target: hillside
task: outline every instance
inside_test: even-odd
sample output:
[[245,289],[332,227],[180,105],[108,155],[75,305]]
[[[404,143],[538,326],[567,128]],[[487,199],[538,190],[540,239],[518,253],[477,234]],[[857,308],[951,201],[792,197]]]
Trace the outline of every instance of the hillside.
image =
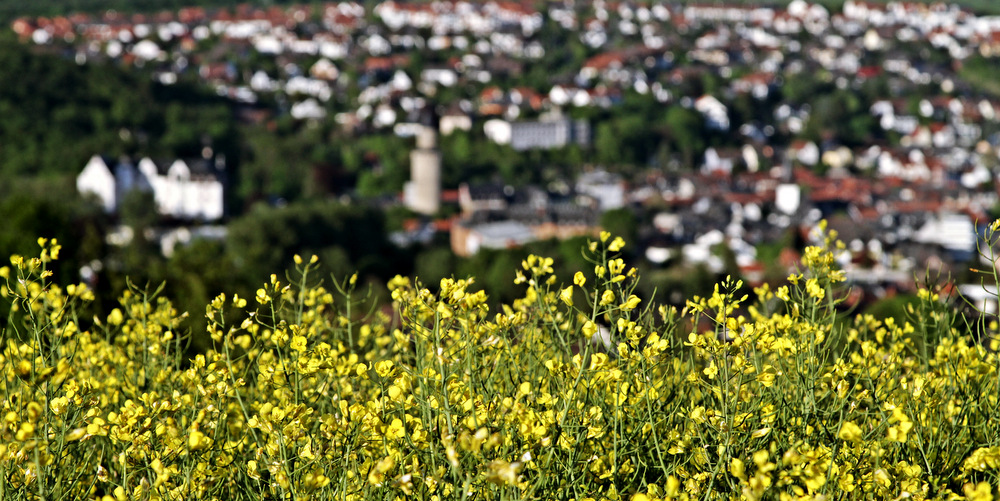
[[222,150],[234,150],[236,143],[235,122],[226,102],[184,83],[169,87],[161,86],[142,74],[105,64],[80,65],[58,54],[35,53],[8,34],[0,37],[0,102],[0,152],[0,180],[27,175],[77,174],[89,157],[98,153],[114,157],[124,154],[141,154],[157,157],[196,156],[207,142]]

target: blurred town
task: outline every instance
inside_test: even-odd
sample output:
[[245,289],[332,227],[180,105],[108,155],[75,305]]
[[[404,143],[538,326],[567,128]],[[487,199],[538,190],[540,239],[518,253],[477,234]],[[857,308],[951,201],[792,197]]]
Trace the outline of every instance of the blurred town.
[[[794,271],[802,245],[816,241],[818,223],[825,219],[847,246],[838,257],[857,293],[871,300],[909,290],[927,274],[969,281],[969,267],[981,267],[986,225],[997,217],[1000,164],[1000,16],[985,15],[948,3],[846,1],[838,11],[799,0],[781,6],[705,5],[654,1],[567,2],[486,1],[339,3],[278,7],[192,8],[144,14],[107,13],[18,18],[10,26],[23,43],[84,65],[109,64],[140,70],[165,87],[194,80],[230,102],[239,122],[271,127],[320,128],[348,138],[390,136],[407,148],[402,180],[365,191],[387,166],[383,152],[372,151],[359,162],[363,173],[328,190],[329,196],[409,211],[386,237],[401,250],[446,241],[456,257],[517,247],[536,241],[596,234],[602,229],[626,234],[635,257],[652,269],[701,267],[713,275],[736,272],[752,285]],[[199,157],[161,159],[93,150],[79,167],[75,185],[114,214],[130,191],[151,192],[160,216],[171,221],[151,234],[165,256],[197,238],[225,239],[227,222],[251,205],[233,201],[233,162],[206,141]],[[500,154],[518,155],[533,173],[520,176],[497,174]],[[106,235],[109,242],[125,246],[134,236],[125,224]],[[264,192],[258,200],[277,206],[294,200]],[[480,166],[464,175],[462,159]]]

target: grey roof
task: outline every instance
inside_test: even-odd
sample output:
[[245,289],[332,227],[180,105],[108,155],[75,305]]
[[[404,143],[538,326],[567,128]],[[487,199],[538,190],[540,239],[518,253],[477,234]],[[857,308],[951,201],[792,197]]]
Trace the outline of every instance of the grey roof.
[[481,238],[480,246],[488,248],[505,248],[513,244],[519,245],[535,240],[534,234],[530,227],[520,222],[510,220],[479,224],[472,228]]

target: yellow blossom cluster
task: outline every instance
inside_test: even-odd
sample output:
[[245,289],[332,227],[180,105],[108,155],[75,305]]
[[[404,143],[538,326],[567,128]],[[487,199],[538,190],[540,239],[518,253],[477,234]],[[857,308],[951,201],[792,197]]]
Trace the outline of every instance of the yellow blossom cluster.
[[682,312],[637,294],[638,273],[621,254],[627,243],[604,232],[584,250],[594,267],[557,278],[552,259],[530,255],[513,275],[525,294],[510,305],[494,305],[473,279],[444,279],[431,288],[404,276],[389,282],[393,314],[372,307],[372,297],[357,290],[357,276],[325,285],[313,276],[318,260],[295,257],[298,274],[289,284],[271,275],[250,298],[220,294],[205,309],[212,350],[190,354],[183,318],[158,291],[131,288],[105,316],[87,315],[94,294],[81,284],[57,286],[46,265],[59,256],[58,242],[41,240],[39,258],[15,257],[0,270],[0,288],[12,312],[4,327],[0,356],[0,499],[173,500],[562,499],[601,500],[718,499],[994,499],[1000,479],[1000,360],[990,339],[965,327],[937,290],[923,292],[907,323],[861,315],[851,320],[837,318],[844,277],[835,264],[836,241],[827,237],[805,251],[801,270],[783,284],[747,290],[738,279],[723,280],[708,297],[693,297]]

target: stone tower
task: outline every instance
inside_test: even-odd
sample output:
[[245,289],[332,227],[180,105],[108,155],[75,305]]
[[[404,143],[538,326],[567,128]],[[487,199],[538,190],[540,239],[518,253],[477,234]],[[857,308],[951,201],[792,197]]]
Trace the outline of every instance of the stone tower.
[[422,126],[416,137],[416,148],[410,153],[411,167],[411,180],[406,184],[404,194],[404,202],[407,207],[415,212],[427,215],[433,215],[439,211],[441,187],[441,155],[437,148],[437,128],[431,112],[421,119]]

